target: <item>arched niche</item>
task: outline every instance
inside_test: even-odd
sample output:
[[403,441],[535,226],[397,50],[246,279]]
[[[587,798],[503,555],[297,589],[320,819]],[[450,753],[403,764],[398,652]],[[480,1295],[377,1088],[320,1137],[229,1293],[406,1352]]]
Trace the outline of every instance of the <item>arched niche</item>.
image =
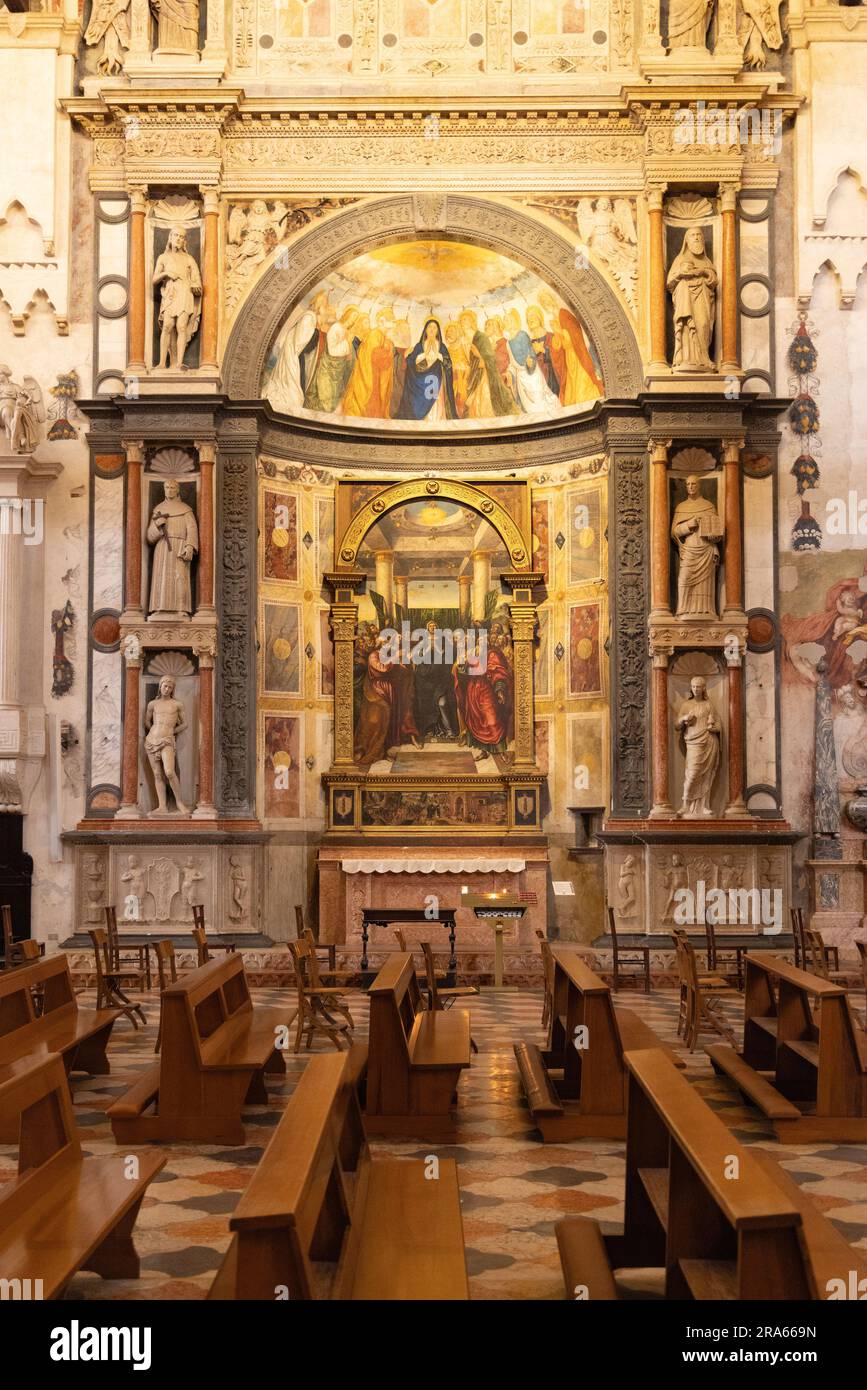
[[349,208],[300,234],[279,264],[273,264],[258,280],[239,311],[223,354],[223,380],[227,395],[236,400],[257,400],[266,359],[280,330],[295,305],[325,274],[362,253],[405,240],[460,240],[501,253],[537,272],[584,320],[599,355],[607,398],[631,398],[643,389],[643,372],[639,350],[629,320],[614,291],[597,268],[576,261],[575,244],[566,234],[551,230],[517,208],[461,194],[449,195],[435,226],[426,221],[417,198],[403,193]]

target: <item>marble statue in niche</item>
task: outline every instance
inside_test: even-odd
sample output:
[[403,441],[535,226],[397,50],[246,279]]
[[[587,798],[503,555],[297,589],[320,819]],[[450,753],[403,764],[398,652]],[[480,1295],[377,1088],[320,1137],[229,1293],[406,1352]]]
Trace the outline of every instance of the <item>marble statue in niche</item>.
[[693,473],[686,480],[687,497],[676,506],[672,521],[671,536],[678,546],[679,556],[677,618],[717,618],[716,589],[717,572],[720,558],[718,543],[724,532],[722,522],[713,503],[701,494],[701,478]]
[[200,871],[193,858],[189,858],[185,861],[181,881],[180,891],[183,903],[184,916],[190,920],[194,919],[193,906],[199,904],[198,884],[203,881],[204,876]]
[[157,808],[149,814],[153,817],[169,814],[166,797],[166,783],[170,787],[175,799],[178,814],[189,815],[189,810],[182,801],[176,767],[176,740],[178,735],[187,728],[183,704],[174,698],[175,682],[171,676],[163,676],[159,684],[159,695],[148,703],[145,718],[146,737],[144,746],[154,777],[158,802]]
[[240,859],[236,856],[230,856],[230,864],[229,877],[231,886],[230,891],[229,917],[236,921],[247,918],[247,906],[248,886],[245,871]]
[[662,870],[661,877],[664,888],[668,891],[662,920],[673,920],[675,907],[678,900],[677,894],[688,887],[688,871],[680,854],[675,852],[671,856],[671,861],[669,867]]
[[719,726],[715,710],[709,699],[704,677],[697,675],[690,680],[691,694],[681,705],[675,720],[675,727],[682,731],[685,744],[686,762],[682,806],[678,814],[682,818],[692,819],[714,815],[709,805],[720,757]]
[[10,367],[0,364],[0,428],[7,438],[12,452],[16,454],[28,454],[33,452],[39,440],[39,426],[47,419],[41,389],[33,376],[25,376],[21,384],[12,381]]
[[149,616],[160,618],[189,618],[192,608],[190,570],[191,562],[198,550],[198,528],[192,508],[180,496],[180,485],[176,479],[168,478],[164,484],[164,500],[154,508],[147,530],[147,540],[155,546],[151,579]]
[[636,871],[635,856],[627,855],[624,859],[619,872],[618,883],[620,898],[620,912],[622,917],[626,918],[634,916],[636,912]]
[[122,73],[124,61],[123,51],[130,47],[129,0],[95,0],[84,38],[85,45],[92,48],[102,42],[102,52],[96,63],[97,71],[106,76],[113,76]]
[[707,253],[703,228],[694,225],[685,231],[680,251],[674,259],[668,273],[666,284],[672,298],[674,325],[674,350],[672,367],[679,372],[714,371],[709,352],[713,332],[718,276]]
[[201,314],[202,283],[199,267],[195,259],[186,249],[186,234],[182,227],[173,227],[169,234],[166,247],[157,260],[153,276],[153,285],[162,285],[159,315],[160,339],[158,368],[182,369],[187,346],[197,332]]
[[706,36],[713,9],[713,0],[670,0],[668,18],[668,49],[706,49]]
[[199,11],[198,0],[150,0],[151,7],[157,20],[158,32],[158,51],[162,53],[185,54],[198,52]]

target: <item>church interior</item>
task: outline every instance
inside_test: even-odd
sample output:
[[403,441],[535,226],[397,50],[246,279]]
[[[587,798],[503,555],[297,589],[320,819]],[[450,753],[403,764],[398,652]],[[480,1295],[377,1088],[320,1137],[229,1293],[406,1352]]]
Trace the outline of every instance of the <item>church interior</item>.
[[[867,1300],[867,9],[833,0],[9,0],[0,9],[0,70],[7,108],[0,200],[0,1300],[73,1302],[90,1319],[182,1301],[514,1301],[703,1306],[698,1322],[733,1303]],[[766,1319],[813,1323],[813,1309]]]

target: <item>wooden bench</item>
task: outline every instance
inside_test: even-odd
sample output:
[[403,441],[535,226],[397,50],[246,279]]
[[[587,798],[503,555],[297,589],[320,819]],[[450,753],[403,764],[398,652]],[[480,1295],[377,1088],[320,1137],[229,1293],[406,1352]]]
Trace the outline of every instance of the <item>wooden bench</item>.
[[567,1218],[556,1227],[567,1294],[572,1299],[583,1285],[590,1299],[618,1297],[614,1272],[658,1267],[663,1275],[665,1298],[681,1300],[813,1300],[827,1297],[826,1282],[830,1266],[842,1276],[860,1260],[813,1207],[804,1215],[807,1199],[793,1193],[783,1176],[756,1150],[742,1146],[694,1088],[659,1049],[626,1053],[629,1082],[629,1124],[626,1159],[625,1219],[623,1233],[601,1237],[586,1218]]
[[[19,1131],[18,1176],[0,1190],[0,1279],[28,1287],[30,1297],[59,1298],[78,1270],[93,1271],[104,1278],[137,1279],[140,1265],[131,1234],[148,1185],[162,1168],[166,1159],[151,1152],[131,1153],[126,1151],[102,1157],[83,1157],[75,1126],[63,1062],[56,1053],[37,1058],[29,1057],[0,1067],[0,1122]],[[41,1281],[40,1293],[33,1294],[33,1280]],[[137,1161],[134,1176],[130,1159]]]
[[464,1010],[422,1012],[420,992],[410,953],[391,954],[370,986],[369,1050],[365,1118],[368,1133],[419,1135],[437,1134],[453,1130],[455,1123],[456,1090],[461,1070],[471,1065],[470,1017]]
[[[748,954],[746,958],[744,1041],[742,1053],[722,1044],[705,1049],[716,1071],[729,1077],[741,1092],[769,1118],[780,1143],[806,1143],[828,1141],[867,1142],[867,1039],[856,1023],[844,987],[798,969],[778,957]],[[814,1017],[811,1000],[818,1006]]]
[[[0,977],[0,1065],[34,1054],[60,1053],[67,1073],[75,1071],[96,1075],[109,1075],[110,1067],[106,1050],[113,1024],[120,1015],[119,1009],[79,1010],[66,954],[57,954],[5,972]],[[0,1143],[14,1143],[15,1139],[0,1121]],[[38,991],[42,1010],[37,1015],[33,998]]]
[[351,1051],[312,1057],[262,1158],[231,1219],[232,1242],[208,1296],[212,1299],[249,1299],[430,1300],[464,1300],[469,1298],[457,1171],[454,1159],[440,1158],[438,1178],[427,1177],[425,1159],[371,1157],[356,1093],[354,1054],[366,1051],[355,1047]]
[[278,1030],[289,1028],[296,1014],[293,1008],[253,1008],[241,955],[231,954],[211,961],[168,986],[162,995],[160,1056],[107,1111],[118,1143],[170,1140],[189,1140],[208,1143],[242,1144],[245,1138],[241,1115],[243,1105],[267,1103],[264,1073],[285,1073],[283,1053],[278,1046]]
[[[548,1050],[526,1042],[515,1043],[514,1050],[527,1105],[544,1142],[559,1142],[582,1137],[624,1138],[627,1124],[627,1074],[623,1059],[626,1049],[664,1047],[654,1032],[630,1010],[614,1009],[608,985],[588,967],[579,953],[562,948],[552,948],[554,971]],[[575,1047],[577,1028],[586,1027],[587,1047]],[[677,1066],[683,1064],[670,1053]]]

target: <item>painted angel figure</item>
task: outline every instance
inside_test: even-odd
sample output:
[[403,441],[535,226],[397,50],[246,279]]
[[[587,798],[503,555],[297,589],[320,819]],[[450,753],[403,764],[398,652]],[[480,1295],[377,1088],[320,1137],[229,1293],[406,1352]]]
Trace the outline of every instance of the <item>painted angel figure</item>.
[[740,0],[747,23],[746,28],[741,31],[741,38],[745,45],[744,54],[745,65],[753,70],[766,67],[767,58],[763,46],[763,41],[769,50],[779,51],[783,44],[783,32],[780,16],[782,0]]
[[96,66],[99,72],[108,76],[118,75],[123,69],[123,50],[130,47],[129,0],[95,0],[90,19],[84,38],[86,46],[95,46],[102,41],[103,49]]
[[631,299],[634,295],[637,267],[637,233],[632,204],[627,198],[611,199],[603,196],[596,199],[580,198],[576,210],[576,220],[580,237],[589,250],[608,266],[624,293]]

